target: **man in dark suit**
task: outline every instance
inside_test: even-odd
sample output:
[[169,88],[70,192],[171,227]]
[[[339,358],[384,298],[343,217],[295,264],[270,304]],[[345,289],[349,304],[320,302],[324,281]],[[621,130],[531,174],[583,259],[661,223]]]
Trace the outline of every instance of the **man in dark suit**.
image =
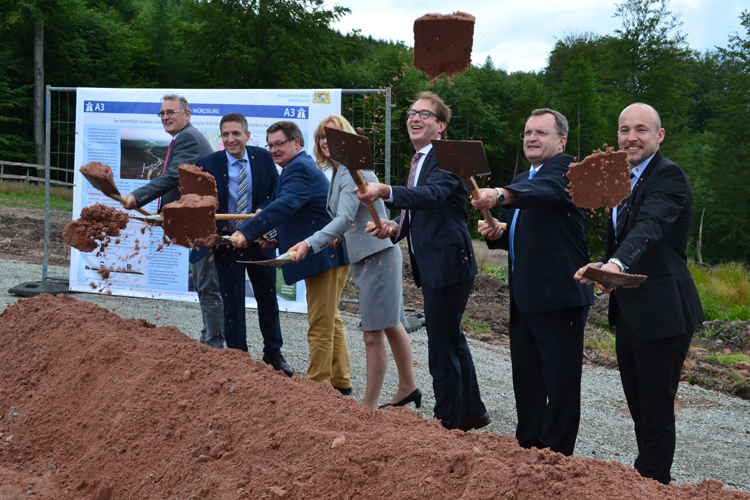
[[[170,94],[163,97],[159,115],[165,131],[173,137],[168,149],[161,174],[155,179],[125,196],[124,208],[131,210],[145,205],[158,198],[157,213],[167,204],[180,198],[178,167],[184,164],[193,164],[201,157],[211,154],[213,150],[205,136],[190,124],[191,110],[187,100],[181,96]],[[193,286],[198,295],[202,315],[203,325],[200,337],[201,343],[214,347],[222,347],[224,340],[223,317],[220,290],[212,255],[209,251],[199,260],[193,263],[192,274]]]
[[548,448],[566,455],[573,455],[580,419],[580,401],[583,349],[583,333],[589,308],[593,301],[592,291],[571,278],[570,270],[576,270],[589,259],[584,233],[585,211],[574,206],[567,191],[567,170],[574,157],[562,154],[567,140],[568,122],[561,113],[548,109],[539,109],[532,112],[521,135],[525,154],[531,165],[531,170],[520,174],[506,188],[482,189],[482,198],[471,201],[475,207],[484,210],[500,204],[505,208],[501,220],[509,224],[508,232],[498,226],[481,228],[480,233],[485,236],[489,247],[509,249],[510,315],[509,330],[513,380],[518,419],[516,437],[522,447]]
[[428,345],[429,365],[435,397],[434,414],[448,430],[458,428],[466,431],[487,426],[491,420],[481,399],[472,356],[460,325],[477,270],[471,239],[467,227],[468,214],[466,208],[468,192],[458,176],[440,171],[432,147],[431,140],[443,138],[452,112],[435,93],[421,92],[407,114],[407,127],[410,138],[417,152],[414,156],[407,186],[392,186],[376,183],[368,183],[368,193],[358,195],[363,203],[371,204],[378,198],[384,199],[389,206],[402,209],[401,215],[392,221],[384,221],[382,231],[373,226],[367,230],[379,238],[392,237],[395,243],[406,236],[415,283],[423,290]]
[[[249,277],[257,303],[259,324],[264,343],[263,361],[291,377],[294,372],[281,354],[282,340],[276,291],[276,271],[273,267],[239,263],[238,261],[257,260],[266,260],[274,257],[274,251],[262,249],[258,243],[254,242],[243,249],[236,249],[229,245],[221,245],[214,250],[214,256],[224,308],[224,335],[227,347],[248,351],[246,331],[245,300],[245,272]],[[251,213],[263,208],[268,204],[278,180],[278,174],[275,164],[265,149],[246,145],[251,136],[246,118],[239,113],[231,113],[222,117],[220,124],[221,137],[225,149],[202,158],[196,163],[216,179],[219,206],[216,213]],[[235,231],[236,221],[219,221],[217,225],[218,233],[228,235]],[[206,247],[191,252],[191,261],[200,258]]]
[[[298,126],[294,122],[282,121],[273,124],[267,130],[267,143],[274,162],[283,170],[270,201],[256,217],[239,225],[233,236],[237,237],[236,248],[246,248],[248,244],[276,227],[278,232],[277,243],[281,249],[288,249],[326,226],[332,220],[325,209],[329,183],[324,173],[318,169],[313,159],[303,150],[304,139]],[[310,351],[310,363],[307,374],[308,378],[316,382],[330,381],[333,386],[345,395],[351,394],[350,363],[344,327],[338,309],[338,304],[349,270],[348,262],[343,246],[309,255],[303,262],[286,264],[282,269],[285,282],[289,284],[305,279],[309,327],[308,340]],[[266,248],[272,244],[262,243]]]
[[[626,151],[631,172],[632,192],[612,213],[608,221],[606,253],[599,261],[590,265],[610,272],[642,274],[649,277],[637,288],[621,288],[610,293],[609,312],[610,325],[616,326],[616,349],[621,379],[631,415],[634,421],[638,452],[634,465],[641,475],[668,485],[675,446],[675,425],[674,402],[680,378],[681,369],[696,325],[705,320],[697,291],[687,266],[686,251],[693,210],[693,192],[687,177],[680,167],[662,155],[658,148],[666,135],[655,108],[642,103],[635,103],[624,109],[619,118],[618,140],[620,149]],[[575,277],[587,285],[592,283],[580,277],[582,268]]]

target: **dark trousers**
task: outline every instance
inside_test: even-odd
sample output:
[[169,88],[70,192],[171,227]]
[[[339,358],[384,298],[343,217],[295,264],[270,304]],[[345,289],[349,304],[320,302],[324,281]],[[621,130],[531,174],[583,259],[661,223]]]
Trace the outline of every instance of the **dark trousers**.
[[481,399],[473,361],[470,350],[460,324],[473,284],[473,278],[446,287],[434,288],[422,284],[428,345],[429,370],[432,377],[435,400],[434,414],[444,427],[450,429],[459,428],[460,416],[477,417],[487,412]]
[[573,454],[580,421],[580,410],[583,351],[583,332],[590,306],[583,306],[541,313],[523,314],[511,300],[510,344],[512,363],[512,373],[518,420],[516,435],[520,446],[527,448],[547,448],[569,456]]
[[224,308],[224,334],[227,347],[248,351],[246,331],[245,298],[245,273],[249,277],[258,306],[259,325],[264,343],[263,353],[272,353],[280,351],[283,342],[280,328],[278,303],[276,293],[276,267],[251,264],[240,264],[237,260],[264,260],[271,257],[263,254],[258,244],[254,243],[245,249],[236,249],[229,245],[218,246],[214,252]]
[[618,314],[616,332],[616,350],[619,368],[624,391],[634,425],[639,454],[634,465],[641,475],[668,485],[671,480],[670,472],[674,454],[676,440],[674,402],[680,378],[680,374],[693,333],[692,329],[686,333],[664,339],[648,340],[639,337],[627,327],[621,315]]

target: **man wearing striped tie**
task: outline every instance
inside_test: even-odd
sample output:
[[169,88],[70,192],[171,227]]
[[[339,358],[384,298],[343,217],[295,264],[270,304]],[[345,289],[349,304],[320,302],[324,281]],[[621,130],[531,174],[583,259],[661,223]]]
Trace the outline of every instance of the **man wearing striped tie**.
[[[214,249],[214,254],[224,308],[224,334],[227,347],[248,351],[246,328],[245,301],[245,274],[249,277],[258,307],[258,320],[263,340],[263,361],[290,377],[294,372],[281,353],[282,337],[280,329],[279,308],[276,293],[276,271],[274,267],[240,263],[236,261],[264,260],[274,258],[275,250],[263,250],[255,241],[246,248],[237,249],[230,245],[221,245]],[[252,213],[267,206],[273,193],[279,177],[276,167],[269,153],[265,149],[247,144],[251,136],[246,118],[237,112],[222,116],[220,128],[224,151],[218,151],[199,160],[196,164],[215,177],[219,206],[216,213]],[[217,221],[218,234],[231,235],[236,229],[236,221]]]
[[359,200],[370,205],[377,198],[383,198],[389,206],[400,210],[400,215],[395,220],[383,221],[382,231],[373,226],[367,231],[380,238],[392,237],[394,241],[407,239],[414,281],[423,291],[428,344],[429,366],[435,397],[434,415],[445,428],[467,431],[484,427],[492,421],[482,401],[472,356],[460,324],[473,284],[477,269],[472,244],[467,225],[468,213],[466,208],[467,190],[459,176],[440,171],[431,141],[447,137],[447,129],[451,116],[451,110],[436,93],[422,91],[406,114],[408,134],[415,149],[406,186],[393,186],[368,182],[368,193],[358,193]]
[[580,419],[580,398],[583,350],[583,333],[589,308],[593,301],[592,290],[572,279],[571,273],[589,260],[588,249],[584,234],[585,211],[574,206],[567,191],[567,170],[574,158],[563,153],[567,139],[568,123],[563,115],[551,109],[534,110],[520,135],[525,155],[531,165],[531,169],[519,175],[507,187],[482,190],[481,199],[471,201],[475,208],[483,210],[502,205],[504,209],[501,219],[509,225],[507,231],[486,226],[480,229],[490,248],[502,248],[509,251],[510,317],[509,330],[513,380],[518,419],[516,436],[521,447],[549,448],[565,455],[573,455]]

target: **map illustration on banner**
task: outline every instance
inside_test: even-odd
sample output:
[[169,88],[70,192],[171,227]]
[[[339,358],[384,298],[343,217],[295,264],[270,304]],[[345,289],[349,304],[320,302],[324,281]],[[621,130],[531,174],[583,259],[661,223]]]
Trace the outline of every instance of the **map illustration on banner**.
[[[82,208],[99,203],[125,211],[121,205],[95,189],[80,173],[79,167],[95,160],[110,166],[119,192],[123,194],[131,192],[156,178],[163,172],[172,135],[164,131],[159,115],[162,96],[169,94],[184,96],[190,104],[191,114],[190,123],[207,138],[214,151],[224,150],[219,127],[221,117],[228,113],[240,113],[247,119],[251,136],[248,145],[266,147],[266,129],[278,120],[294,121],[302,131],[308,153],[313,154],[314,141],[310,140],[319,122],[328,115],[341,112],[341,90],[187,90],[78,88],[77,95],[75,162],[78,167],[75,176],[73,218],[79,218]],[[160,227],[146,224],[132,219],[118,239],[113,239],[103,251],[95,250],[89,253],[71,249],[70,287],[73,291],[106,293],[121,296],[144,297],[197,302],[192,283],[189,249],[176,245],[171,245]],[[280,309],[293,312],[306,312],[304,281],[291,284],[284,283],[282,274],[278,272],[277,291]],[[246,306],[257,307],[250,282],[246,279]],[[157,201],[142,207],[153,214],[157,211]]]

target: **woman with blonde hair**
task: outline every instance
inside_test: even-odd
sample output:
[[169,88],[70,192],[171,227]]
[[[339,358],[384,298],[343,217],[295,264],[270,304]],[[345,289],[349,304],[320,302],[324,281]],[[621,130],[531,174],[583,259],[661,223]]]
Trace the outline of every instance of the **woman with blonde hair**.
[[[333,220],[321,230],[289,249],[297,251],[296,262],[303,260],[308,252],[316,253],[321,251],[337,239],[343,236],[350,263],[353,280],[359,291],[362,329],[366,350],[366,363],[367,383],[363,404],[373,408],[377,406],[387,367],[387,354],[384,338],[388,339],[399,374],[399,387],[389,403],[380,406],[402,406],[412,402],[420,408],[422,394],[416,384],[413,372],[411,342],[403,326],[402,254],[400,248],[388,239],[383,240],[369,236],[365,231],[367,223],[371,218],[367,207],[358,200],[355,190],[356,184],[347,170],[331,159],[324,127],[334,128],[351,133],[355,133],[351,125],[343,116],[335,114],[324,119],[317,128],[315,135],[315,154],[318,165],[322,170],[333,169],[327,202],[327,209]],[[374,204],[382,220],[386,218],[385,207],[381,199]],[[362,171],[366,181],[377,182],[374,172]]]

